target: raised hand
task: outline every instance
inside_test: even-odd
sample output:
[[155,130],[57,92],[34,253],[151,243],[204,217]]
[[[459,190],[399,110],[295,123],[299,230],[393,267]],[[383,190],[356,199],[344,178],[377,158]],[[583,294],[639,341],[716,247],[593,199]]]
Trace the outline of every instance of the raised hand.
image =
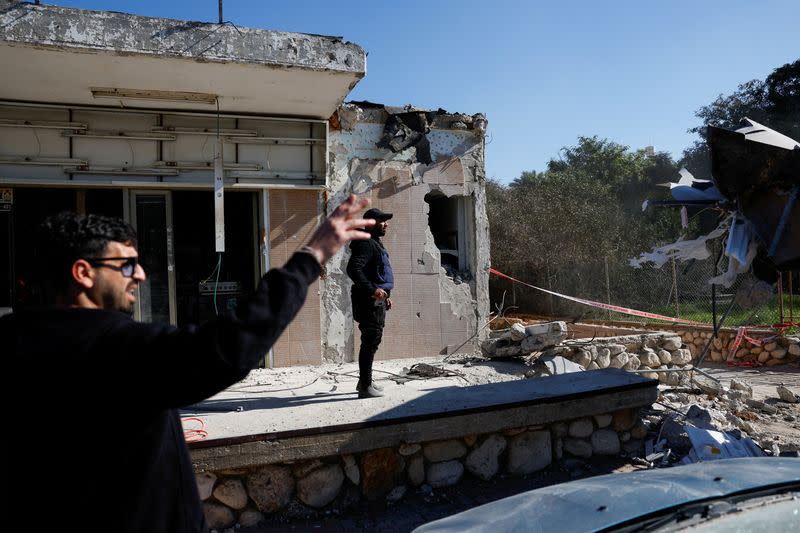
[[356,195],[351,195],[331,213],[316,230],[307,244],[308,248],[322,265],[326,262],[348,241],[356,239],[369,239],[372,235],[360,229],[374,226],[376,220],[370,219],[352,218],[359,212],[369,205],[370,200],[366,198],[359,199]]

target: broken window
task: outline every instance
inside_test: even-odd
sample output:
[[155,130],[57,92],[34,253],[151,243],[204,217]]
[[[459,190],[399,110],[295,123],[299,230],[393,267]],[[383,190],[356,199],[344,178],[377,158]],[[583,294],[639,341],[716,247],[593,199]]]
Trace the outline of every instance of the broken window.
[[470,246],[468,237],[470,233],[469,222],[469,208],[472,199],[462,196],[454,196],[448,197],[440,191],[434,190],[427,194],[424,199],[429,205],[428,224],[441,257],[441,265],[450,277],[457,281],[468,281],[472,279],[469,269],[469,252]]

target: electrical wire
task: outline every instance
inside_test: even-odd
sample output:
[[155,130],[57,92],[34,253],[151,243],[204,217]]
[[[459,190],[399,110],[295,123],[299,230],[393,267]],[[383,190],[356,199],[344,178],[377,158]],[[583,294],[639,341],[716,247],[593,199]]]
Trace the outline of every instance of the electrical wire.
[[188,422],[195,422],[199,423],[199,428],[184,429],[184,437],[186,442],[196,442],[207,438],[208,434],[207,430],[205,430],[205,424],[202,419],[195,417],[188,417],[184,418],[181,418],[182,425]]

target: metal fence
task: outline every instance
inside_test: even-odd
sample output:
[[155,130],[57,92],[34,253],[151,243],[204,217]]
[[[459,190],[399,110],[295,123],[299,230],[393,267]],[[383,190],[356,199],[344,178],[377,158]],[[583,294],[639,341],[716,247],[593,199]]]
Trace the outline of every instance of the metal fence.
[[[715,271],[713,258],[685,262],[671,261],[658,268],[647,266],[636,268],[629,266],[627,258],[603,257],[594,261],[571,264],[562,260],[554,261],[544,269],[527,269],[521,264],[517,272],[504,272],[520,280],[551,291],[580,298],[667,316],[711,324],[714,315],[718,322],[726,312],[725,327],[770,325],[789,321],[796,322],[800,320],[800,285],[797,275],[784,274],[779,282],[771,285],[761,282],[750,273],[740,275],[731,287],[711,286],[709,280],[727,268],[727,259],[723,258]],[[494,311],[504,298],[506,308],[513,313],[531,314],[569,320],[584,319],[623,321],[645,323],[665,323],[662,321],[634,316],[592,307],[574,302],[514,283],[496,276],[491,277],[491,298]]]

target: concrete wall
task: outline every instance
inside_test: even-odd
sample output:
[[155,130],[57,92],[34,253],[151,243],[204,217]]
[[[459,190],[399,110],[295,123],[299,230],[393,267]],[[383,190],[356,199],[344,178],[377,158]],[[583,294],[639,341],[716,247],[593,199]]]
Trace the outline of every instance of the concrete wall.
[[[484,324],[489,311],[487,267],[489,263],[488,223],[485,212],[484,123],[463,115],[446,114],[437,116],[426,136],[430,144],[432,163],[418,162],[416,148],[411,147],[396,153],[376,146],[383,135],[388,114],[383,108],[346,104],[337,111],[329,137],[329,211],[351,193],[370,197],[373,206],[395,214],[384,241],[395,273],[394,308],[389,311],[382,344],[376,357],[380,359],[436,356],[454,351],[471,352],[476,349],[475,339],[468,341]],[[359,334],[353,323],[350,299],[351,283],[345,272],[350,250],[344,250],[331,260],[322,295],[322,323],[323,359],[333,362],[349,360],[357,353]],[[448,197],[461,196],[462,228],[466,237],[459,248],[466,266],[461,272],[445,271],[428,222],[429,206],[424,197],[434,190]]]

